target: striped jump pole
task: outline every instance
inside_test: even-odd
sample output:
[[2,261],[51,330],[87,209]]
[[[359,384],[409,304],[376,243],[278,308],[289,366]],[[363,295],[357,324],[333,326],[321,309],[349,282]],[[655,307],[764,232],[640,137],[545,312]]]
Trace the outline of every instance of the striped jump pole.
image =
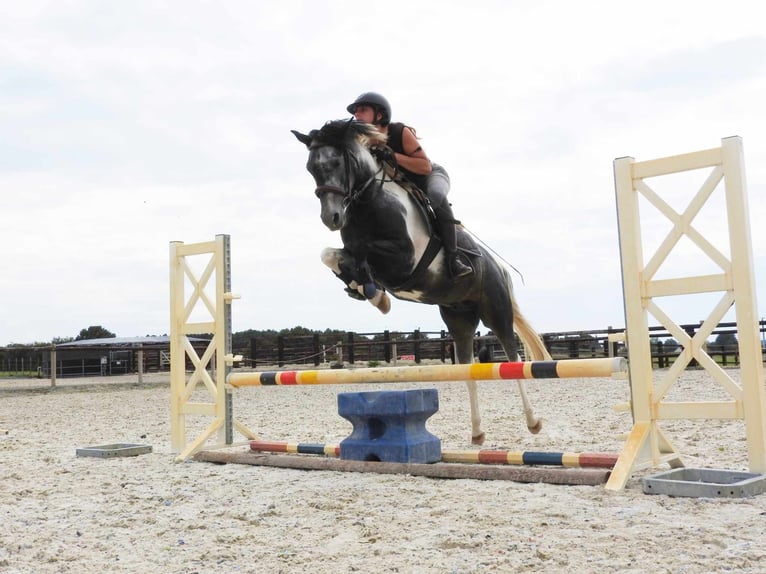
[[249,372],[231,373],[226,381],[233,387],[283,385],[356,384],[365,383],[413,382],[430,382],[480,380],[503,380],[569,378],[597,378],[610,377],[627,372],[627,362],[624,357],[607,358],[577,359],[546,361],[488,363],[348,369]]
[[[573,467],[606,468],[612,469],[616,462],[619,455],[611,453],[580,453],[492,450],[442,450],[441,462],[452,463],[518,465],[531,466],[535,465]],[[321,455],[336,458],[340,456],[340,446],[315,443],[295,443],[271,441],[250,441],[250,450],[257,452]]]
[[607,481],[612,471],[608,469],[598,468],[559,468],[524,466],[477,464],[407,463],[348,460],[324,456],[304,456],[300,455],[260,453],[249,451],[230,452],[203,450],[194,454],[194,460],[222,464],[243,464],[267,467],[307,470],[321,470],[339,472],[354,472],[402,475],[449,479],[508,480],[527,483],[542,483],[568,485],[600,485]]

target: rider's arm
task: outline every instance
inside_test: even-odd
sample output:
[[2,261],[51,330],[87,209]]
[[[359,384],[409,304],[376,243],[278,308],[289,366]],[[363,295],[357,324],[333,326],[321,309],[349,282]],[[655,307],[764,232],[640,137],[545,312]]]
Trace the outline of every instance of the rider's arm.
[[430,161],[425,152],[420,145],[414,133],[409,127],[405,127],[402,132],[402,145],[406,154],[394,153],[395,157],[399,166],[415,174],[426,175],[430,174],[432,169]]

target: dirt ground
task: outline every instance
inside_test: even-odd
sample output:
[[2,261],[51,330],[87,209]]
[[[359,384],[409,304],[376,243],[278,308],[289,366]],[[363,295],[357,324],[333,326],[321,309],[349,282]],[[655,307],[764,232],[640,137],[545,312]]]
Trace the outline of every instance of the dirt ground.
[[[0,381],[0,573],[63,573],[146,572],[157,573],[306,572],[477,573],[481,572],[654,573],[765,572],[766,565],[766,495],[737,499],[676,498],[643,494],[640,478],[668,467],[637,472],[622,492],[608,492],[600,486],[564,486],[496,481],[434,479],[410,476],[308,471],[176,461],[170,446],[169,375],[149,375],[138,386],[135,376],[100,379],[59,380],[54,390],[46,380]],[[614,411],[613,406],[628,399],[627,381],[610,379],[528,380],[528,394],[538,414],[546,420],[540,435],[527,433],[514,382],[480,382],[480,398],[488,448],[576,452],[619,452],[631,423],[630,413]],[[337,392],[416,387],[397,384],[348,387],[258,387],[236,391],[234,416],[266,440],[337,443],[349,434],[352,425],[337,415]],[[663,425],[689,467],[748,470],[744,427],[740,421],[681,421]],[[470,430],[466,390],[461,382],[416,386],[438,388],[440,407],[427,426],[450,449],[469,448]],[[117,443],[150,444],[153,452],[139,456],[107,459],[76,456],[76,448]],[[715,394],[705,373],[687,372],[678,387],[699,397]],[[189,441],[210,422],[199,416],[188,425]]]

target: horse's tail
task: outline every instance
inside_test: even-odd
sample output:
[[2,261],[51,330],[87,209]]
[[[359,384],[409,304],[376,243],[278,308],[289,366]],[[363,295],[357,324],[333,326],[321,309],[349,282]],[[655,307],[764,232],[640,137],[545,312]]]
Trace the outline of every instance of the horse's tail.
[[552,358],[545,346],[540,336],[533,328],[527,319],[521,312],[513,291],[510,276],[506,268],[504,270],[507,278],[509,295],[511,300],[513,311],[513,326],[524,347],[526,360],[551,360]]

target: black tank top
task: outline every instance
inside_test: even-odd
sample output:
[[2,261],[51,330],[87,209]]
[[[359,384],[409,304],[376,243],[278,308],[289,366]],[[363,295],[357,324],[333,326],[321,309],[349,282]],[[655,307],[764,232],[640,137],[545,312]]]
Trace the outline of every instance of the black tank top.
[[[403,146],[403,131],[407,126],[399,122],[395,122],[388,125],[388,135],[387,144],[394,152],[406,155]],[[425,191],[426,180],[427,176],[414,173],[400,166],[398,169],[408,180],[416,185],[420,189]]]

